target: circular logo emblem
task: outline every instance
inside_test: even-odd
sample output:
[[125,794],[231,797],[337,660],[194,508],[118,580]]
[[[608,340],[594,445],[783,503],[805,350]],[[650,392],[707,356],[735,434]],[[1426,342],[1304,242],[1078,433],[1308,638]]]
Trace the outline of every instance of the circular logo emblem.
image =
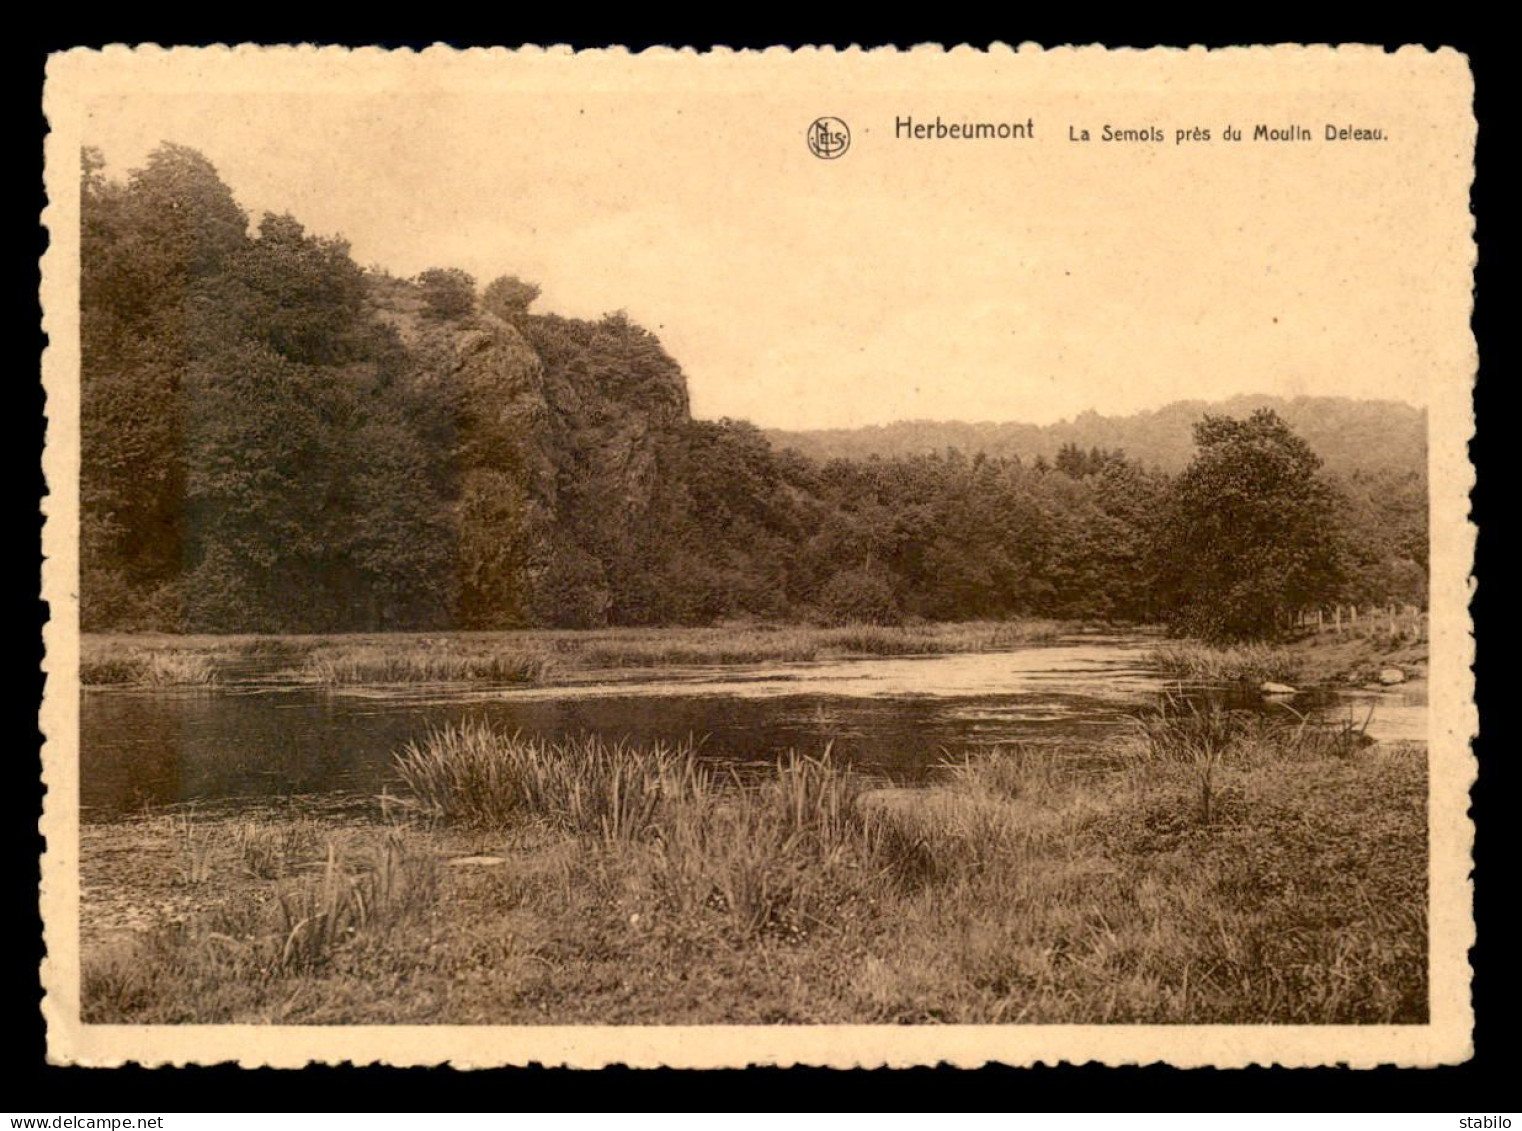
[[847,124],[838,117],[822,117],[815,120],[810,126],[807,132],[807,143],[810,151],[818,158],[832,160],[843,156],[850,146],[851,136]]

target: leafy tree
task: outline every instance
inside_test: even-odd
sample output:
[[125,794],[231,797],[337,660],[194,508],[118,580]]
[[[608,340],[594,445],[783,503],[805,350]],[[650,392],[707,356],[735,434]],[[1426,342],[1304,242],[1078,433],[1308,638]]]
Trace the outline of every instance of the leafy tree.
[[188,148],[165,144],[122,184],[106,178],[98,151],[82,153],[81,212],[81,529],[82,617],[85,628],[116,627],[174,629],[180,620],[180,575],[185,553],[182,379],[201,341],[200,326],[219,307],[212,299],[220,273],[247,245],[247,218],[205,157]]
[[1336,480],[1344,515],[1349,555],[1352,565],[1344,591],[1347,600],[1361,604],[1385,605],[1388,601],[1425,607],[1428,598],[1427,585],[1429,568],[1428,485],[1424,467],[1402,472],[1384,469],[1373,471],[1359,470]]
[[469,273],[457,268],[436,268],[424,271],[417,278],[426,310],[431,317],[441,320],[456,321],[467,317],[475,308],[475,279]]
[[516,321],[527,315],[528,309],[541,293],[538,285],[509,275],[500,277],[489,283],[482,295],[482,307],[493,315],[508,321]]
[[266,215],[251,238],[246,217],[202,154],[165,144],[121,184],[104,176],[98,154],[85,153],[82,174],[82,601],[87,628],[326,629],[441,623],[452,600],[449,521],[436,468],[448,465],[425,430],[434,418],[399,379],[409,362],[395,333],[367,313],[365,281],[342,240],[310,237],[291,217]]
[[1320,475],[1320,458],[1272,411],[1263,408],[1244,420],[1208,415],[1194,428],[1198,454],[1174,484],[1169,512],[1156,547],[1163,611],[1172,630],[1219,640],[1254,639],[1273,635],[1296,609],[1335,597],[1344,581],[1336,493]]

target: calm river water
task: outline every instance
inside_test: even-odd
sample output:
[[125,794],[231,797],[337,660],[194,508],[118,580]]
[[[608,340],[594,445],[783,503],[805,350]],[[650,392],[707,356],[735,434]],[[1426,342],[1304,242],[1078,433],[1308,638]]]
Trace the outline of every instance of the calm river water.
[[[703,757],[741,763],[770,762],[790,748],[814,754],[833,741],[836,759],[910,783],[946,755],[1011,741],[1051,746],[1055,756],[1084,758],[1129,722],[1127,716],[1157,699],[1169,682],[1145,665],[1146,638],[1084,637],[1050,645],[997,653],[589,674],[568,686],[526,689],[441,686],[328,690],[283,683],[254,668],[212,690],[85,690],[81,713],[81,798],[84,820],[101,820],[148,805],[198,800],[223,802],[308,793],[361,797],[380,793],[390,782],[389,758],[401,745],[451,721],[482,718],[497,727],[550,738],[585,731],[640,740],[700,739]],[[1426,738],[1426,699],[1412,694],[1351,694],[1329,705],[1361,722],[1372,706],[1369,734],[1380,739]]]

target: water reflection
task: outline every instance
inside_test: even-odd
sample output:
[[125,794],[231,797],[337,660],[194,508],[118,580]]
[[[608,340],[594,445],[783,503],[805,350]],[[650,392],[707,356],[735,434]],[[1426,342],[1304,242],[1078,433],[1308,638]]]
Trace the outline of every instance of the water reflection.
[[[901,781],[915,781],[945,755],[1011,740],[1046,745],[1077,758],[1094,749],[1168,685],[1141,662],[1147,642],[1120,638],[988,654],[592,674],[567,687],[525,689],[437,687],[333,691],[274,685],[257,669],[218,691],[87,691],[83,696],[81,719],[81,801],[85,819],[97,819],[150,804],[310,793],[376,794],[388,785],[391,752],[447,722],[469,718],[551,739],[584,730],[639,740],[701,738],[703,757],[741,763],[773,760],[790,748],[813,753],[830,741],[841,759]],[[1378,738],[1425,738],[1426,706],[1417,696],[1380,694],[1347,701],[1358,723],[1372,704],[1371,735]],[[1297,707],[1325,704],[1306,698]],[[1262,704],[1249,694],[1243,705]]]

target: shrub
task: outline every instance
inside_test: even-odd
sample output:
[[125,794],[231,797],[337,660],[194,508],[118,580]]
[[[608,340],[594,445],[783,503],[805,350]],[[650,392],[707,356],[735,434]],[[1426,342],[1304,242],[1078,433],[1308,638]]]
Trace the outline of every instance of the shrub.
[[428,316],[442,320],[459,320],[469,315],[475,308],[475,280],[469,273],[457,268],[436,269],[421,272],[417,280]]

